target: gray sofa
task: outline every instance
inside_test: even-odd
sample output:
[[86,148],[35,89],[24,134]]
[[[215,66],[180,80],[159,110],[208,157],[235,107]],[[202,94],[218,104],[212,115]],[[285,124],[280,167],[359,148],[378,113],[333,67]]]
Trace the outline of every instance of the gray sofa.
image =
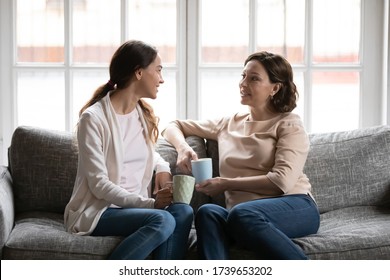
[[[302,248],[311,259],[390,259],[390,127],[380,126],[351,131],[310,135],[311,148],[304,171],[309,177],[313,187],[313,192],[321,213],[321,225],[318,233],[307,237],[294,239],[295,243]],[[0,166],[0,251],[2,259],[105,259],[122,238],[118,237],[101,237],[75,236],[65,232],[63,224],[63,214],[64,208],[70,197],[76,172],[77,158],[77,148],[70,133],[53,131],[30,127],[20,127],[15,130],[9,150],[9,166]],[[213,157],[214,176],[218,176],[218,143],[190,136],[187,140],[200,157]],[[158,151],[171,165],[172,172],[176,174],[176,152],[166,141],[160,140],[158,144]],[[195,210],[203,203],[213,203],[224,204],[223,196],[212,198],[195,192],[191,204]],[[255,257],[252,253],[233,246],[231,252],[231,259],[249,259]],[[192,230],[189,240],[189,259],[196,258],[196,232]]]

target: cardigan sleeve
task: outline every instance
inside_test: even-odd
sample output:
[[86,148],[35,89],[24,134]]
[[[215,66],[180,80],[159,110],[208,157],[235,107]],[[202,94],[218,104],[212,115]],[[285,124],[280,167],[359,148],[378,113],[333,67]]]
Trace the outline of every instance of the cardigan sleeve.
[[155,152],[154,153],[154,158],[155,164],[154,164],[156,172],[156,173],[165,172],[171,173],[170,166],[168,162],[163,159],[159,153]]

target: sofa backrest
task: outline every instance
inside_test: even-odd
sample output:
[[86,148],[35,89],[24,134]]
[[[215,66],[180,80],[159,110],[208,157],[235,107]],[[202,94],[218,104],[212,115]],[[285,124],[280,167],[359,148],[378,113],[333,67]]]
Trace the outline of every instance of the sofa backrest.
[[[341,132],[309,134],[311,146],[304,170],[312,185],[312,192],[322,213],[337,209],[348,207],[370,205],[390,207],[390,126],[378,126]],[[213,176],[219,176],[219,167],[218,146],[217,141],[206,140],[206,155],[204,155],[203,139],[193,137],[186,140],[201,157],[211,157],[213,161]],[[173,147],[163,141],[159,151],[175,170],[177,155]],[[203,197],[199,200],[199,195],[195,194],[194,208],[199,208],[199,203],[212,202],[224,205],[224,197],[222,196],[207,199]]]
[[77,170],[77,149],[71,133],[55,131],[30,127],[22,126],[17,128],[14,132],[9,150],[9,167],[13,181],[13,189],[16,213],[26,211],[46,211],[58,213],[63,213],[64,209],[70,198]]
[[[13,191],[15,203],[15,213],[27,211],[46,211],[58,213],[63,213],[66,205],[68,203],[72,193],[75,178],[77,171],[77,161],[78,151],[76,142],[73,134],[68,132],[49,130],[36,127],[20,126],[14,132],[9,150],[9,167],[13,180]],[[175,149],[163,139],[159,139],[157,150],[170,164],[173,174],[180,174],[180,170],[176,169],[176,164],[177,154]],[[203,139],[196,137],[188,137],[187,141],[194,149],[200,157],[206,157],[205,143]],[[196,194],[193,199],[192,205],[196,208],[205,202],[208,198],[201,194]]]
[[321,213],[346,207],[372,205],[381,206],[381,205],[390,207],[390,126],[377,126],[375,127],[365,128],[349,131],[329,133],[315,134],[310,135],[311,146],[305,166],[304,171],[308,177],[312,185],[312,192],[318,204]]
[[[386,205],[390,207],[390,126],[379,126],[350,131],[318,134],[310,134],[311,147],[304,170],[312,185],[312,191],[320,209],[321,213],[341,208],[364,205]],[[9,151],[9,168],[12,175],[15,206],[16,213],[26,211],[46,211],[62,213],[70,198],[77,170],[77,148],[72,133],[28,127],[18,127],[14,133]],[[218,167],[218,146],[216,142],[202,139],[198,137],[190,137],[186,140],[194,149],[200,157],[211,157],[213,161],[214,176],[219,176]],[[174,148],[164,140],[160,139],[157,146],[157,151],[170,163],[173,175],[181,173],[176,167],[177,154]],[[210,198],[195,192],[191,204],[196,210],[201,204],[211,202],[224,205],[224,196]]]
[[[390,126],[375,126],[377,127],[364,128],[350,131],[316,134],[309,134],[311,146],[304,169],[304,173],[308,176],[312,186],[312,192],[319,207],[321,213],[345,207],[372,205],[390,207]],[[208,156],[213,157],[218,163],[218,146],[216,142],[208,140],[206,144]],[[217,176],[220,174],[213,174]]]

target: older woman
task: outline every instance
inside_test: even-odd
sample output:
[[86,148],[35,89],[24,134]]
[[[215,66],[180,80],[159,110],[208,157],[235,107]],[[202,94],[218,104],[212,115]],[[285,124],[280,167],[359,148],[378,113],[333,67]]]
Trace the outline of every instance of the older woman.
[[281,56],[266,52],[259,52],[251,55],[245,61],[241,80],[239,84],[242,105],[248,105],[249,113],[239,113],[221,119],[201,121],[184,120],[172,122],[163,133],[164,137],[175,146],[178,152],[178,166],[185,172],[191,173],[191,159],[197,159],[197,155],[184,140],[189,134],[218,141],[220,177],[209,179],[196,186],[197,191],[213,196],[224,193],[226,198],[226,209],[214,204],[204,204],[196,214],[196,227],[198,238],[198,250],[202,259],[229,259],[229,244],[235,242],[257,253],[259,258],[276,259],[308,259],[303,251],[292,242],[291,238],[300,237],[317,232],[319,225],[319,212],[310,192],[311,186],[303,170],[309,149],[309,140],[299,116],[290,112],[296,107],[297,91],[294,83],[291,65]]

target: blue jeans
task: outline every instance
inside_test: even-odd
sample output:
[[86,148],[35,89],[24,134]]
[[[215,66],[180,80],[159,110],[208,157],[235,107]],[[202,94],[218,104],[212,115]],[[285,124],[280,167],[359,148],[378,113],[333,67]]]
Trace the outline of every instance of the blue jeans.
[[229,245],[234,242],[243,247],[255,252],[260,259],[307,259],[307,257],[298,245],[297,245],[290,239],[316,233],[319,227],[320,220],[317,206],[310,196],[306,195],[287,195],[279,197],[262,199],[241,203],[229,210],[215,204],[206,204],[199,208],[196,214],[195,222],[197,233],[197,247],[200,259],[229,259]]
[[145,259],[152,253],[155,259],[183,259],[187,251],[189,231],[190,231],[193,219],[193,210],[188,204],[171,204],[166,210],[139,208],[108,208],[102,215],[95,229],[91,235],[94,236],[120,236],[125,237],[112,253],[108,259]]

